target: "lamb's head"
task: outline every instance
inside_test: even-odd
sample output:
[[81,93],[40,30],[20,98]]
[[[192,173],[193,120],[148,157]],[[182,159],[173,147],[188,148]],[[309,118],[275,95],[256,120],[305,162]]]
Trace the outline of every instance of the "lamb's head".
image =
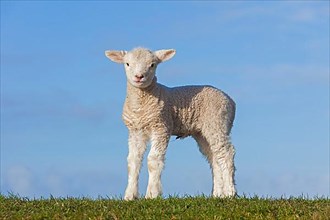
[[153,52],[147,49],[143,48],[136,48],[129,52],[125,51],[106,51],[105,54],[109,59],[115,62],[124,64],[127,78],[128,82],[135,87],[140,88],[147,88],[152,82],[156,72],[156,68],[158,64],[171,58],[175,55],[175,50],[171,49],[167,50],[159,50]]

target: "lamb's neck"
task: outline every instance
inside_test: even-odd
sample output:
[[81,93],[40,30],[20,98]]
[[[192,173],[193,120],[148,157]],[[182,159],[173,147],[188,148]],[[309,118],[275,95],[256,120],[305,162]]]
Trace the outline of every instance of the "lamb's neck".
[[133,86],[128,82],[127,83],[127,91],[126,102],[127,102],[134,105],[134,106],[138,106],[145,103],[144,102],[145,98],[151,96],[155,96],[155,95],[157,91],[157,79],[155,76],[152,82],[148,87],[141,89],[142,88],[137,88]]

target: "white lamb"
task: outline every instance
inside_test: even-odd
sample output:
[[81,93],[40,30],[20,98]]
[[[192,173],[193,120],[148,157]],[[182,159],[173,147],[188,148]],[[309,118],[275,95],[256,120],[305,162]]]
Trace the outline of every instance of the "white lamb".
[[200,151],[207,159],[212,169],[213,183],[212,196],[217,197],[233,197],[236,193],[234,179],[234,148],[230,140],[230,134],[235,114],[235,102],[223,92],[211,86],[187,86],[170,88],[158,83],[155,75],[157,65],[175,56],[175,50],[159,50],[154,52],[143,48],[137,48],[130,51],[105,51],[106,56],[112,61],[124,64],[127,78],[127,94],[122,114],[123,120],[129,131],[128,177],[128,183],[125,193],[124,200],[130,200],[138,198],[138,179],[144,152],[146,151],[147,143],[151,142],[151,148],[148,157],[148,167],[149,177],[146,198],[154,198],[162,195],[161,175],[164,164],[165,154],[171,134],[182,138],[191,136],[197,141]]

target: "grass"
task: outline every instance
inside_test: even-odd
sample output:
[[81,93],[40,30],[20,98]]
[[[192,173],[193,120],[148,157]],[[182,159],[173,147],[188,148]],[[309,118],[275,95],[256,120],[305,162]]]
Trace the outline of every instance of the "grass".
[[197,197],[183,197],[185,198],[171,197],[164,199],[159,198],[151,200],[142,199],[133,201],[125,201],[118,199],[109,199],[101,198],[97,199],[81,198],[63,198],[35,199],[21,198],[13,195],[5,196],[0,195],[0,219],[100,219],[159,219],[330,219],[330,200],[326,198],[307,199],[303,198],[276,199],[255,197],[251,198],[244,197],[232,199],[220,199],[201,196]]

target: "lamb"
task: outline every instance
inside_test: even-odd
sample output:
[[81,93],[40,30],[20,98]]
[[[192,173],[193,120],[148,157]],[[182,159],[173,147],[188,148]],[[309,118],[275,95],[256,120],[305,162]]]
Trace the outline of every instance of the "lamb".
[[201,152],[209,162],[212,172],[213,181],[212,196],[217,197],[232,197],[236,195],[234,176],[235,169],[234,164],[235,151],[230,139],[230,134],[235,115],[235,103],[227,94],[211,86],[186,86],[170,88],[158,83],[155,75],[158,64],[170,59],[175,55],[176,51],[172,49],[153,51],[143,48],[136,48],[131,51],[106,51],[105,55],[114,62],[124,64],[127,80],[127,94],[123,109],[122,118],[129,131],[129,151],[127,159],[128,163],[128,184],[124,196],[124,200],[132,200],[138,198],[138,179],[142,161],[148,143],[152,144],[147,158],[149,177],[145,198],[155,198],[162,195],[161,175],[164,165],[165,154],[171,135],[181,138],[192,136],[197,142]]

